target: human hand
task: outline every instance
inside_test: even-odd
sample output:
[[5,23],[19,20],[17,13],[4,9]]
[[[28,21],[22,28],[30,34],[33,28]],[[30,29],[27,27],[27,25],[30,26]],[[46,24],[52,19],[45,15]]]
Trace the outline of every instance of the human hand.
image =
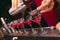
[[15,10],[19,7],[19,4],[23,1],[21,0],[12,0],[12,5],[9,11],[10,12],[14,11]]
[[34,10],[28,13],[32,16],[37,15],[35,14],[39,11],[35,9],[36,10]]
[[52,0],[43,0],[40,6],[36,8],[38,9],[36,10],[40,10],[41,13],[47,12],[53,9],[54,5],[54,1]]

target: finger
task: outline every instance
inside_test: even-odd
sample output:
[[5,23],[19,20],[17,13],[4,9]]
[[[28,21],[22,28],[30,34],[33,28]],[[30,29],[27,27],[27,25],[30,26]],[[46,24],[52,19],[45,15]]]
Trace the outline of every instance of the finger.
[[18,2],[17,0],[12,0],[12,8],[17,8]]
[[43,0],[41,6],[42,7],[48,6],[51,2],[53,0]]
[[36,10],[43,10],[41,9],[47,6],[51,3],[51,0],[43,0],[40,6],[36,8],[38,9]]
[[50,4],[42,9],[41,12],[42,13],[47,12],[53,9],[54,5],[54,4],[53,0],[52,0]]
[[52,7],[48,8],[45,9],[40,11],[42,13],[44,13],[52,10],[54,8]]
[[20,4],[22,1],[23,0],[18,0],[18,4]]

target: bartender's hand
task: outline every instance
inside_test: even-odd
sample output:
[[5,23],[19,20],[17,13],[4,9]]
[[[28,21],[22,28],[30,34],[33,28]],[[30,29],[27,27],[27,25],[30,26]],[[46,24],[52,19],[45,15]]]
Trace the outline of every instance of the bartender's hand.
[[18,8],[19,3],[23,2],[21,1],[23,0],[10,0],[12,1],[12,5],[9,11],[9,12],[13,11]]
[[43,0],[40,6],[37,7],[37,10],[40,10],[41,13],[47,12],[53,9],[54,5],[54,1],[52,0]]

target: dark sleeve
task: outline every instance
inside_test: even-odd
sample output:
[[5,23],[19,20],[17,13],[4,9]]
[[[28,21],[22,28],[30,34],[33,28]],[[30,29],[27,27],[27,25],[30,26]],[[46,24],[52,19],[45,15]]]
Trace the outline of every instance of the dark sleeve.
[[58,7],[59,5],[60,4],[56,1],[58,0],[54,0],[54,9]]

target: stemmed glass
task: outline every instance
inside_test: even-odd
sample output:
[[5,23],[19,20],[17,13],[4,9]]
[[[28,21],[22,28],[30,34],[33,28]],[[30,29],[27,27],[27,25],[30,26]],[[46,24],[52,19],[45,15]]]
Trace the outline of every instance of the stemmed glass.
[[36,34],[37,33],[34,29],[31,24],[32,24],[32,16],[31,15],[29,16],[28,14],[27,18],[28,17],[25,22],[25,24],[29,25],[31,28],[33,34]]
[[42,27],[41,22],[41,16],[40,11],[36,10],[34,10],[29,14],[32,15],[32,19],[34,23],[36,23],[41,27]]
[[24,32],[24,35],[26,35],[30,32],[27,32],[24,26],[24,18],[22,18],[20,22],[20,27],[23,28]]

